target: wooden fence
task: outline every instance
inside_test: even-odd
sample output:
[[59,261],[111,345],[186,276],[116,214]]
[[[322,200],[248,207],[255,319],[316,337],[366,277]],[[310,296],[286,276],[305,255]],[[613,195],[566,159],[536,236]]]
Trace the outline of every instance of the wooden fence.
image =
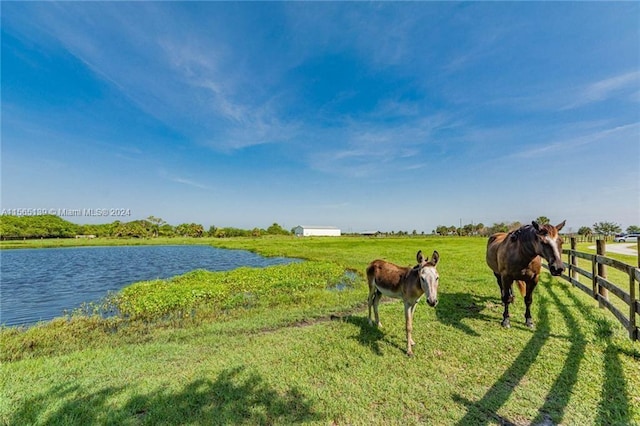
[[[637,267],[619,261],[605,256],[606,244],[603,240],[596,240],[597,251],[596,255],[576,251],[576,238],[571,237],[571,249],[563,249],[563,254],[568,254],[568,263],[565,263],[567,274],[563,274],[561,277],[591,296],[598,300],[600,307],[608,309],[628,331],[630,340],[640,340],[640,333],[637,318],[640,313],[640,291],[638,291],[638,283],[640,283],[640,254]],[[628,277],[628,293],[617,285],[607,279],[607,267],[611,267],[625,273]],[[624,302],[629,307],[626,314],[609,300],[609,292]],[[591,271],[578,267],[578,258],[587,260],[591,262]],[[578,274],[586,277],[590,282],[590,287],[579,281]],[[637,244],[640,253],[640,240]],[[547,264],[543,265],[548,268]]]

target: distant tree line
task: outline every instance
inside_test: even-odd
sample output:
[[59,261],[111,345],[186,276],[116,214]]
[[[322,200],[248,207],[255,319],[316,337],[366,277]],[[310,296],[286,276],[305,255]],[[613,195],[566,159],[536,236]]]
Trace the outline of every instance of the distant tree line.
[[169,237],[189,237],[193,238],[210,237],[222,238],[227,237],[273,235],[290,235],[291,233],[275,223],[266,229],[255,228],[248,230],[230,227],[220,227],[210,226],[207,231],[201,224],[191,223],[185,223],[173,226],[162,219],[152,216],[145,219],[126,222],[116,221],[105,224],[91,224],[83,225],[75,224],[55,215],[20,216],[0,215],[0,239],[67,238],[73,238],[77,236],[90,236],[112,238],[146,238]]
[[[146,238],[169,237],[189,237],[193,238],[210,237],[220,238],[235,237],[257,237],[265,235],[290,235],[294,233],[274,223],[266,229],[257,228],[249,229],[210,226],[207,231],[201,224],[185,223],[174,226],[155,216],[150,216],[146,219],[127,222],[115,221],[111,223],[81,225],[72,223],[55,215],[22,216],[0,215],[0,239],[71,238],[78,236],[92,236],[106,238]],[[488,236],[497,232],[509,232],[523,225],[518,221],[495,223],[489,227],[481,223],[464,225],[460,227],[440,225],[431,233],[439,235],[474,236]],[[597,222],[591,227],[580,227],[577,234],[587,239],[602,237],[608,239],[622,232],[622,227],[612,222]],[[410,232],[402,231],[380,232],[379,235],[402,236],[418,236],[418,231],[414,230]],[[627,233],[640,232],[640,226],[633,225],[626,228]],[[550,222],[548,218],[541,216],[536,219],[537,223],[546,224]]]
[[53,215],[27,216],[20,216],[2,215],[0,218],[0,235],[2,239],[25,238],[66,238],[75,236],[78,231],[78,225],[72,223]]
[[[505,222],[495,223],[491,226],[486,226],[482,223],[476,224],[468,224],[461,227],[440,225],[432,233],[439,235],[447,235],[470,236],[474,235],[483,236],[488,236],[498,232],[509,232],[522,226],[522,223],[516,221],[514,222]],[[612,222],[597,222],[591,227],[580,227],[577,234],[583,237],[588,238],[602,237],[608,239],[623,232],[621,226]],[[626,228],[626,233],[640,233],[640,226],[632,225]],[[550,220],[544,216],[540,216],[535,221],[541,224],[549,224]]]
[[[583,237],[590,238],[594,236],[602,236],[606,239],[622,233],[622,229],[620,225],[612,222],[598,222],[593,224],[592,228],[588,227],[580,227],[577,234]],[[626,233],[640,233],[640,226],[635,225],[631,225],[626,228]]]

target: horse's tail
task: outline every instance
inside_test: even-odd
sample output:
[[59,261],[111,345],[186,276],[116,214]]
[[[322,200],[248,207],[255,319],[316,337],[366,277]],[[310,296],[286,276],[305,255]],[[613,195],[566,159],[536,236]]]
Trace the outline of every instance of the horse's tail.
[[526,294],[526,284],[524,281],[518,280],[517,282],[520,292],[520,293],[523,298]]

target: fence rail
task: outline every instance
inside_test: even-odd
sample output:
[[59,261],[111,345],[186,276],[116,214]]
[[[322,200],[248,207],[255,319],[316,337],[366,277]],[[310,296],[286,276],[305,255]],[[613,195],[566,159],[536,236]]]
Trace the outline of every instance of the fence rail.
[[[638,259],[638,267],[633,266],[605,256],[606,244],[603,240],[597,240],[597,254],[593,254],[576,251],[576,237],[571,237],[571,249],[564,249],[563,254],[568,254],[568,260],[565,264],[568,272],[560,276],[576,287],[598,300],[600,307],[608,309],[628,331],[630,340],[640,340],[640,333],[637,317],[640,313],[640,291],[636,291],[640,282],[640,255]],[[628,274],[628,293],[617,284],[607,280],[607,266]],[[625,303],[628,307],[628,316],[609,300],[609,292]],[[578,267],[577,258],[586,260],[591,262],[591,271]],[[591,287],[579,281],[578,275],[586,277],[591,283]],[[638,248],[640,253],[640,241],[638,241]],[[548,269],[547,264],[543,265]]]

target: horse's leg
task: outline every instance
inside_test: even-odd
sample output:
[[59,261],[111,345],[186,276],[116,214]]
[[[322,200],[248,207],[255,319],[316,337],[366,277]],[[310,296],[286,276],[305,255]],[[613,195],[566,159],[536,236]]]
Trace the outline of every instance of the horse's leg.
[[[410,316],[412,321],[413,321],[413,319],[416,307],[417,307],[417,303],[416,303],[412,305],[410,312]],[[411,339],[409,342],[411,346],[415,345],[415,341],[411,338]]]
[[500,274],[494,272],[494,275],[496,278],[498,286],[502,295],[502,282]]
[[376,288],[375,291],[373,299],[373,307],[375,319],[375,325],[378,327],[382,327],[382,325],[379,319],[379,316],[378,307],[382,294]]
[[369,292],[367,302],[368,300],[368,321],[370,325],[373,325],[372,318],[372,307],[374,302],[375,294],[377,290],[373,285],[369,284]]
[[503,277],[501,280],[502,287],[501,288],[502,301],[504,305],[504,308],[502,326],[506,328],[510,328],[510,323],[509,304],[513,302],[514,297],[513,296],[512,289],[513,279],[508,279]]
[[532,303],[532,297],[533,291],[537,285],[538,281],[537,275],[532,279],[526,281],[526,294],[524,299],[526,307],[525,316],[525,323],[527,327],[532,328],[534,327],[530,310],[530,307]]
[[413,312],[415,305],[409,302],[404,302],[404,306],[406,326],[407,348],[407,352],[406,352],[408,356],[413,356],[412,347],[414,343],[411,336],[412,330]]

